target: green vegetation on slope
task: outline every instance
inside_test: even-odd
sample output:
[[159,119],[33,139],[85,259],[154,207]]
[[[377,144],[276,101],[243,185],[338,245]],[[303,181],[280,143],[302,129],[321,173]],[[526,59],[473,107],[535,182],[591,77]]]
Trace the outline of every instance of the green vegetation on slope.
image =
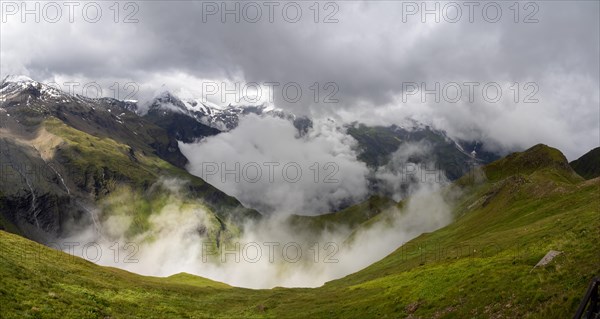
[[572,182],[582,180],[571,168],[565,156],[558,150],[542,144],[538,144],[525,151],[513,153],[503,158],[489,164],[483,168],[488,179],[494,181],[514,175],[519,174],[529,174],[542,171],[546,172],[548,176],[552,175],[551,179],[557,178]]
[[261,217],[257,211],[245,208],[240,202],[184,170],[187,160],[179,151],[176,139],[163,129],[127,110],[121,101],[109,99],[94,100],[66,96],[58,102],[51,99],[39,98],[40,88],[33,87],[1,103],[11,116],[3,116],[0,159],[3,165],[3,178],[0,182],[0,228],[42,242],[52,237],[65,235],[65,224],[87,223],[89,218],[88,207],[109,196],[123,186],[130,187],[134,192],[147,195],[151,187],[164,177],[181,179],[186,182],[186,195],[199,201],[218,217],[221,224],[242,222]]
[[344,209],[337,212],[313,216],[294,215],[290,216],[289,220],[290,224],[298,229],[298,231],[307,231],[319,232],[325,230],[333,230],[338,227],[346,227],[349,229],[353,229],[357,227],[378,215],[382,212],[389,208],[398,205],[394,201],[385,197],[377,196],[371,196],[368,200],[353,206]]
[[[548,170],[546,165],[537,170],[522,169],[514,175],[507,175],[515,169],[497,163],[483,169],[492,173],[492,181],[473,181],[465,185],[455,207],[456,221],[448,226],[410,241],[382,260],[358,272],[315,289],[288,289],[254,290],[235,288],[186,274],[165,278],[146,277],[111,268],[101,267],[50,249],[14,235],[0,231],[0,304],[5,318],[201,318],[205,317],[240,318],[254,317],[287,318],[406,318],[566,318],[572,316],[589,281],[600,269],[598,232],[600,228],[600,179],[585,181],[573,179],[569,170]],[[527,152],[553,154],[554,150],[541,145],[518,156],[526,161],[503,162],[526,169],[530,159],[538,156]],[[532,268],[550,249],[564,252],[544,267]],[[549,167],[562,167],[556,156]]]
[[120,186],[126,185],[139,192],[146,191],[160,179],[165,177],[178,178],[188,183],[188,191],[191,196],[205,201],[206,205],[220,217],[230,219],[256,218],[260,216],[258,212],[244,208],[235,198],[228,196],[211,185],[179,168],[172,165],[156,156],[120,143],[108,138],[101,138],[93,136],[68,126],[56,119],[52,118],[44,122],[46,129],[64,140],[65,144],[60,145],[57,149],[55,159],[70,171],[69,175],[80,189],[84,189],[87,193],[95,195],[96,199],[100,199],[115,191]]

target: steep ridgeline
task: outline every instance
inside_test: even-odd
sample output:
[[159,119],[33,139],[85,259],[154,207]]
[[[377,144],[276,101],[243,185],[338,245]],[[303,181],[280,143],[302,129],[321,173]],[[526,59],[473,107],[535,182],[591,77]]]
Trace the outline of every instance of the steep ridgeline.
[[597,164],[600,163],[600,146],[591,150],[576,160],[570,162],[571,167],[581,176],[587,179],[595,178],[600,176],[600,166]]
[[160,128],[140,119],[132,110],[136,108],[135,103],[121,101],[109,98],[89,99],[79,95],[73,96],[50,86],[49,86],[21,76],[17,77],[9,77],[0,84],[0,97],[2,102],[3,116],[11,117],[15,122],[21,124],[14,129],[23,128],[30,133],[42,122],[49,117],[54,117],[77,130],[102,138],[109,138],[121,143],[130,145],[135,149],[152,153],[179,167],[183,167],[187,163],[187,159],[182,155],[177,146],[177,142],[174,138],[170,137]]
[[107,98],[93,99],[70,95],[27,78],[10,76],[0,84],[0,140],[2,168],[0,183],[0,228],[42,241],[58,236],[68,235],[69,230],[100,222],[103,215],[102,207],[110,207],[112,197],[124,193],[132,194],[127,212],[134,221],[131,227],[140,231],[146,226],[148,216],[161,207],[153,207],[154,199],[173,191],[164,180],[175,180],[183,186],[177,189],[178,195],[196,200],[216,217],[220,234],[228,226],[247,218],[259,217],[257,212],[245,208],[236,200],[182,169],[188,160],[179,151],[176,139],[165,130],[133,112],[135,104]]
[[[598,230],[600,226],[598,190],[600,179],[584,180],[572,171],[563,155],[558,150],[542,145],[538,145],[524,152],[517,153],[476,170],[453,183],[443,192],[451,204],[454,221],[447,226],[411,240],[381,260],[355,273],[313,289],[294,289],[282,288],[254,290],[237,288],[188,274],[180,274],[165,278],[141,276],[110,267],[102,267],[0,231],[0,302],[5,318],[105,317],[116,318],[146,317],[169,318],[193,317],[246,318],[255,317],[298,318],[570,318],[575,312],[591,278],[598,275]],[[385,209],[390,202],[373,198],[348,212],[353,222],[364,228],[372,227],[373,219],[394,215]],[[309,223],[310,227],[320,228],[341,219],[338,212]],[[563,252],[544,266],[534,267],[551,250]],[[381,206],[385,210],[369,218],[368,212],[378,213],[373,206]],[[297,224],[310,217],[293,218]],[[373,248],[386,243],[373,242]],[[403,214],[402,204],[397,209]]]
[[440,170],[444,171],[448,180],[455,180],[459,178],[475,166],[486,164],[499,158],[499,155],[485,150],[484,146],[481,142],[473,141],[456,141],[447,136],[444,131],[437,130],[429,126],[410,120],[403,126],[367,126],[363,124],[355,123],[347,128],[348,133],[359,142],[359,159],[365,162],[370,167],[374,168],[387,165],[396,151],[403,145],[410,144],[417,144],[422,148],[430,149],[424,156],[414,155],[409,158],[412,163],[419,164],[435,163]]
[[312,121],[305,117],[298,117],[279,109],[262,105],[254,106],[226,106],[222,107],[197,100],[183,100],[166,90],[162,90],[149,102],[142,109],[143,117],[165,129],[178,140],[188,143],[193,142],[197,139],[215,135],[223,131],[233,130],[239,123],[240,118],[245,115],[250,114],[278,117],[291,121],[302,135],[312,126]]
[[205,115],[211,114],[211,109],[206,107],[198,107],[198,110],[194,110],[191,104],[187,104],[167,91],[164,91],[159,94],[151,101],[147,111],[143,116],[148,120],[163,128],[178,140],[187,143],[192,143],[196,139],[220,134],[221,130],[215,128],[211,119]]

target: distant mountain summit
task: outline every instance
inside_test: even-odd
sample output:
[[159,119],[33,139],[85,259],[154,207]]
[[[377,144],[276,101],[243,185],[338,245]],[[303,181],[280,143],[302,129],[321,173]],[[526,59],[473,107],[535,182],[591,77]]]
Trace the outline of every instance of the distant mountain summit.
[[[221,132],[232,130],[238,126],[240,118],[245,115],[252,114],[264,116],[271,116],[290,120],[298,130],[305,133],[308,128],[312,126],[312,122],[306,117],[297,117],[296,115],[274,107],[266,105],[234,105],[221,106],[205,101],[204,102],[199,99],[181,99],[169,91],[166,87],[162,87],[149,102],[140,108],[141,113],[145,111],[155,122],[159,123],[164,127],[173,127],[173,120],[182,121],[183,117],[175,114],[183,115],[193,119],[202,125],[208,127],[215,129]],[[183,142],[191,142],[189,137],[198,138],[214,135],[219,132],[213,130],[196,127],[191,132],[187,129],[187,134],[182,134]],[[158,117],[164,117],[160,121]],[[192,124],[185,121],[187,125]]]
[[19,105],[22,103],[27,106],[32,99],[37,99],[50,102],[62,102],[71,101],[74,97],[56,88],[36,81],[26,76],[20,75],[10,75],[5,77],[0,84],[0,100],[2,101],[11,100],[12,104],[10,105]]

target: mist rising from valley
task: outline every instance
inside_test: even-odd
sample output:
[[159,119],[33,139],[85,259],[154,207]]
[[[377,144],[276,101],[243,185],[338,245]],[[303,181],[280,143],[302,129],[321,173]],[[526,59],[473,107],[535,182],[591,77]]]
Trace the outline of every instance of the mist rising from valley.
[[[233,159],[243,159],[248,162],[295,162],[306,168],[314,161],[338,163],[338,183],[315,183],[312,176],[293,184],[280,176],[271,181],[265,177],[256,183],[242,182],[219,183],[220,175],[214,175],[213,185],[237,197],[248,206],[268,208],[268,213],[258,220],[246,220],[241,223],[219,219],[199,200],[185,192],[185,181],[172,178],[161,179],[144,195],[125,187],[102,200],[93,210],[97,215],[98,225],[92,225],[61,242],[62,249],[102,265],[113,266],[144,275],[165,276],[186,272],[236,286],[252,288],[293,287],[316,287],[360,270],[381,259],[411,239],[449,224],[452,219],[451,206],[440,190],[446,185],[444,176],[432,176],[415,165],[409,179],[399,165],[416,155],[423,156],[430,150],[424,144],[408,144],[393,154],[391,164],[373,171],[357,160],[353,140],[347,137],[330,123],[318,124],[316,129],[301,138],[287,120],[252,116],[249,120],[243,120],[235,130],[181,148],[190,161],[188,171],[201,177],[202,162],[227,162],[230,168],[234,165]],[[377,176],[396,200],[404,200],[403,205],[386,207],[367,222],[357,227],[342,223],[319,227],[306,221],[308,217],[299,218],[295,215],[322,213],[343,202],[357,203],[367,197],[368,176]],[[75,248],[64,248],[70,243],[79,243]],[[276,128],[280,134],[267,134]],[[140,215],[147,215],[147,219],[140,219]]]

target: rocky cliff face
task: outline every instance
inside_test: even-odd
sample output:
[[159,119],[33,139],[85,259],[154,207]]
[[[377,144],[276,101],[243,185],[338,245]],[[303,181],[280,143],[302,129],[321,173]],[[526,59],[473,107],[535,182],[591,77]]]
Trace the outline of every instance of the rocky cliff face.
[[[117,192],[122,187],[127,187],[138,193],[147,192],[162,176],[170,176],[187,182],[187,194],[203,202],[211,214],[217,215],[225,224],[238,213],[243,218],[260,216],[257,212],[246,209],[239,202],[182,169],[188,160],[179,151],[176,137],[167,131],[133,112],[133,103],[109,99],[90,99],[79,96],[72,96],[27,78],[6,78],[0,85],[0,158],[1,162],[0,195],[0,228],[27,236],[41,242],[68,235],[68,232],[93,223],[95,218],[90,208]],[[140,213],[132,210],[133,215]]]

